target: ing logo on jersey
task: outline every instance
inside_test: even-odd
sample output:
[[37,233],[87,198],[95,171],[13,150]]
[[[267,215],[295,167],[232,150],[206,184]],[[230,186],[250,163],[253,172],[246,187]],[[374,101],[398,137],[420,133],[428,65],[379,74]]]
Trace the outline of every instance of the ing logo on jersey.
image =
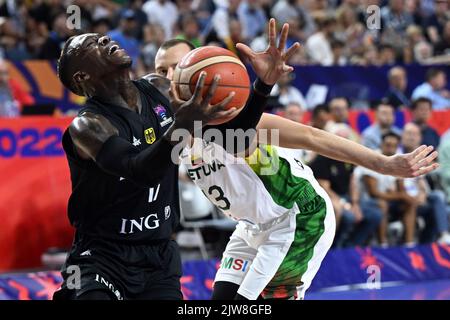
[[148,145],[149,144],[153,144],[155,142],[156,138],[155,132],[153,128],[149,128],[144,131],[144,133],[145,139]]

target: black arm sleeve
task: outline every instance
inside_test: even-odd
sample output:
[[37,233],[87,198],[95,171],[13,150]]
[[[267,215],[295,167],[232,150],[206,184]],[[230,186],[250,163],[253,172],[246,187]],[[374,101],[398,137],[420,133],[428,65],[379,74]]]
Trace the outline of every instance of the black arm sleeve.
[[[260,79],[256,79],[252,87],[249,98],[246,104],[238,115],[230,121],[220,125],[210,126],[205,126],[203,132],[211,128],[219,130],[222,134],[223,137],[227,137],[226,132],[227,129],[234,129],[232,130],[241,129],[245,131],[251,129],[255,129],[261,118],[267,103],[267,101],[273,86],[263,83]],[[237,142],[237,137],[234,138],[234,143],[228,144],[231,142],[223,141],[223,146],[229,153],[238,153],[247,149],[252,142],[256,132],[255,131],[248,135],[243,145],[244,150],[240,149],[241,144]],[[227,150],[230,145],[234,146],[233,150]]]
[[255,81],[252,87],[249,98],[246,104],[238,115],[230,121],[220,125],[212,126],[207,126],[204,128],[214,128],[219,130],[224,134],[226,129],[241,129],[245,130],[250,129],[255,129],[257,125],[260,120],[266,106],[267,102],[269,96],[273,86],[265,84],[258,77]]
[[166,139],[160,139],[146,149],[141,151],[127,141],[117,136],[112,136],[105,141],[96,157],[96,162],[101,169],[111,174],[123,177],[130,180],[139,185],[145,186],[153,184],[162,178],[170,167],[174,165],[171,159],[171,155],[173,147]]

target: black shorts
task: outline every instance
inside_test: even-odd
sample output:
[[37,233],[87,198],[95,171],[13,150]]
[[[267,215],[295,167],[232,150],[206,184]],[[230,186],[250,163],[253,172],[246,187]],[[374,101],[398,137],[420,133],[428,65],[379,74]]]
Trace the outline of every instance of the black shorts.
[[76,299],[85,293],[95,290],[101,290],[108,293],[112,299],[124,300],[135,299],[178,300],[182,299],[180,280],[182,273],[181,259],[177,243],[171,239],[155,244],[143,244],[135,245],[112,242],[106,240],[92,239],[88,240],[84,239],[74,244],[62,270],[63,282],[61,289],[54,293],[53,299],[57,300]]

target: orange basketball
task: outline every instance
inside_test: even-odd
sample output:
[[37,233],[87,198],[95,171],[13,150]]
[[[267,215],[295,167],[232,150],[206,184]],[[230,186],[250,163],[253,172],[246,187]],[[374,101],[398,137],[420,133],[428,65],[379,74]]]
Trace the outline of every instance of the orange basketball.
[[[223,48],[212,46],[205,46],[194,50],[188,53],[178,64],[174,72],[173,78],[180,98],[184,100],[189,100],[193,95],[199,76],[202,71],[206,71],[205,85],[202,94],[205,96],[216,74],[220,74],[221,78],[216,91],[209,104],[214,104],[218,103],[228,96],[230,92],[234,91],[235,95],[232,100],[226,107],[240,109],[246,104],[250,91],[250,80],[245,66],[233,52]],[[210,122],[209,124],[220,124],[231,120],[237,113],[231,117],[221,118]]]

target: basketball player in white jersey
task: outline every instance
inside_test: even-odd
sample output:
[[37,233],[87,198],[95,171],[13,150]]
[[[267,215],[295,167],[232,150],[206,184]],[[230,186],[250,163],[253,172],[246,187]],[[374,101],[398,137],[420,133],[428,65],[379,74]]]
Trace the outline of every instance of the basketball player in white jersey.
[[[219,144],[195,138],[193,145],[184,149],[181,156],[183,163],[188,169],[188,174],[211,201],[227,215],[239,221],[223,255],[222,262],[215,279],[213,299],[244,299],[271,298],[286,299],[303,297],[333,241],[335,230],[334,214],[329,197],[315,179],[311,170],[296,157],[298,149],[309,149],[330,158],[363,166],[382,173],[402,177],[410,177],[428,173],[439,166],[432,161],[438,156],[436,152],[431,153],[432,147],[423,146],[408,154],[386,157],[358,144],[323,131],[276,116],[264,114],[257,129],[279,129],[279,146],[260,144],[248,157],[240,158],[226,152]],[[175,66],[192,48],[184,41],[171,40],[169,46],[165,45],[158,52],[155,61],[156,73],[171,80]],[[172,100],[180,99],[172,89]],[[256,54],[247,48],[248,54]]]

